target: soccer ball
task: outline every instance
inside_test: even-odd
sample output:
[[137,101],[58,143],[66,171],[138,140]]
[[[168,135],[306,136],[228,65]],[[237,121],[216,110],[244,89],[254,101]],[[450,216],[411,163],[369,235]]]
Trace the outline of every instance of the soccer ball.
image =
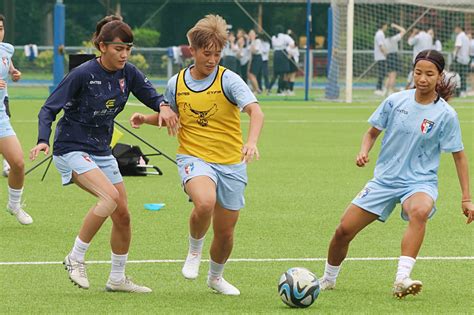
[[291,307],[302,308],[310,307],[318,297],[320,290],[319,281],[317,277],[311,272],[307,268],[295,267],[288,270],[281,276],[279,281],[278,290],[280,297],[284,303]]

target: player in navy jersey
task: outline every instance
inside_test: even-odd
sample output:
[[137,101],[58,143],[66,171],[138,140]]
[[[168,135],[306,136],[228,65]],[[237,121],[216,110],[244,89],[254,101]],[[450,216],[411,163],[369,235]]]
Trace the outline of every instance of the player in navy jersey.
[[51,132],[51,124],[62,109],[64,114],[57,124],[53,148],[53,158],[56,166],[62,176],[62,184],[66,185],[73,182],[81,188],[97,197],[98,201],[88,212],[70,253],[65,257],[64,264],[73,283],[84,289],[90,288],[83,259],[93,237],[108,217],[112,219],[111,249],[112,268],[106,286],[106,291],[117,291],[147,293],[153,290],[133,283],[125,274],[125,269],[131,237],[130,217],[125,188],[116,160],[112,154],[110,146],[114,124],[113,120],[123,109],[131,93],[147,106],[158,112],[163,96],[159,94],[144,75],[133,65],[127,62],[133,43],[133,34],[129,26],[118,18],[110,16],[99,22],[93,38],[94,45],[100,52],[100,57],[84,63],[71,71],[62,81],[46,101],[39,113],[39,127],[38,144],[30,151],[30,158],[35,159],[41,151],[49,152],[49,140]]
[[19,222],[24,225],[31,224],[33,220],[30,215],[25,212],[21,204],[24,182],[24,164],[23,151],[20,143],[11,125],[8,103],[7,81],[9,73],[14,81],[18,81],[21,77],[21,72],[14,67],[11,59],[14,52],[14,48],[11,44],[3,42],[5,32],[4,27],[4,16],[0,14],[0,57],[2,62],[0,62],[0,152],[7,162],[4,166],[4,175],[8,177],[8,195],[7,212],[16,217]]
[[453,93],[456,86],[442,77],[445,63],[443,56],[435,50],[424,50],[417,55],[414,64],[414,79],[416,88],[393,94],[383,101],[369,119],[371,126],[363,137],[361,148],[356,160],[356,165],[363,168],[369,161],[369,153],[379,135],[385,130],[380,153],[375,167],[374,176],[353,200],[343,215],[330,244],[324,275],[320,282],[322,290],[333,289],[342,263],[347,254],[350,242],[363,229],[375,220],[385,221],[394,209],[397,203],[401,203],[401,217],[409,222],[401,243],[401,254],[393,290],[394,296],[401,298],[409,294],[415,295],[421,291],[422,281],[410,279],[410,275],[423,241],[427,221],[436,211],[435,203],[438,195],[438,180],[437,175],[441,152],[452,152],[461,188],[461,208],[469,224],[474,220],[474,206],[472,202],[469,185],[468,162],[462,142],[460,125],[455,110],[446,102]]

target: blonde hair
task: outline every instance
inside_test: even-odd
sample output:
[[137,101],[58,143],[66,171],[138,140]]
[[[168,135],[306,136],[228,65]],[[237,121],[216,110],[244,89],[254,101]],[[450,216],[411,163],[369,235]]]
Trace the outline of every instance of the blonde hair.
[[221,16],[209,14],[207,15],[196,23],[195,26],[188,31],[187,36],[190,45],[195,49],[216,47],[215,48],[221,49],[225,46],[227,39],[227,23]]

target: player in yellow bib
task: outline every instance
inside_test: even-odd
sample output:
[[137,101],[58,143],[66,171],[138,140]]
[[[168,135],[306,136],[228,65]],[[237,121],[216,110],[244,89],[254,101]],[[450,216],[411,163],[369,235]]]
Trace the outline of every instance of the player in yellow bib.
[[[210,251],[210,265],[207,281],[209,287],[219,293],[227,295],[239,295],[240,291],[223,278],[224,266],[232,251],[234,230],[239,216],[239,211],[244,205],[244,191],[247,181],[246,164],[259,157],[257,143],[263,123],[264,116],[254,95],[244,81],[235,73],[219,65],[222,50],[227,40],[226,21],[218,15],[208,15],[189,30],[187,34],[194,60],[194,64],[178,73],[169,80],[165,96],[167,103],[162,103],[160,114],[144,115],[136,112],[130,119],[133,128],[145,123],[161,126],[161,120],[167,120],[169,134],[178,136],[179,145],[177,157],[178,168],[184,188],[194,205],[190,219],[189,251],[182,272],[186,279],[197,279],[205,236],[212,220],[214,235]],[[240,122],[240,111],[247,113],[251,117],[247,141],[243,143]]]

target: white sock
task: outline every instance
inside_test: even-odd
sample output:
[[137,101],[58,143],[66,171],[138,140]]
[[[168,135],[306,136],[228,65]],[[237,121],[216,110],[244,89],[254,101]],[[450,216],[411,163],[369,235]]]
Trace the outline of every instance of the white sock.
[[398,266],[396,277],[397,282],[401,281],[406,278],[409,278],[412,270],[416,261],[416,259],[408,256],[400,256]]
[[77,261],[84,262],[85,256],[85,254],[89,247],[90,243],[86,243],[84,242],[77,236],[75,240],[75,242],[70,254],[71,258],[72,258]]
[[192,253],[201,253],[203,247],[205,236],[200,239],[196,239],[189,235],[189,252]]
[[123,255],[119,255],[115,254],[112,251],[111,256],[111,271],[109,277],[110,280],[114,282],[118,282],[122,281],[125,277],[125,268],[128,257],[128,253]]
[[225,265],[226,264],[220,264],[215,262],[211,259],[210,259],[209,278],[212,279],[222,278],[223,273]]
[[331,265],[326,261],[324,274],[323,278],[333,282],[335,282],[337,278],[340,271],[341,265],[337,266],[333,266]]
[[23,188],[19,189],[14,189],[10,187],[8,187],[9,198],[8,207],[13,210],[18,210],[21,206],[21,197],[23,192]]

